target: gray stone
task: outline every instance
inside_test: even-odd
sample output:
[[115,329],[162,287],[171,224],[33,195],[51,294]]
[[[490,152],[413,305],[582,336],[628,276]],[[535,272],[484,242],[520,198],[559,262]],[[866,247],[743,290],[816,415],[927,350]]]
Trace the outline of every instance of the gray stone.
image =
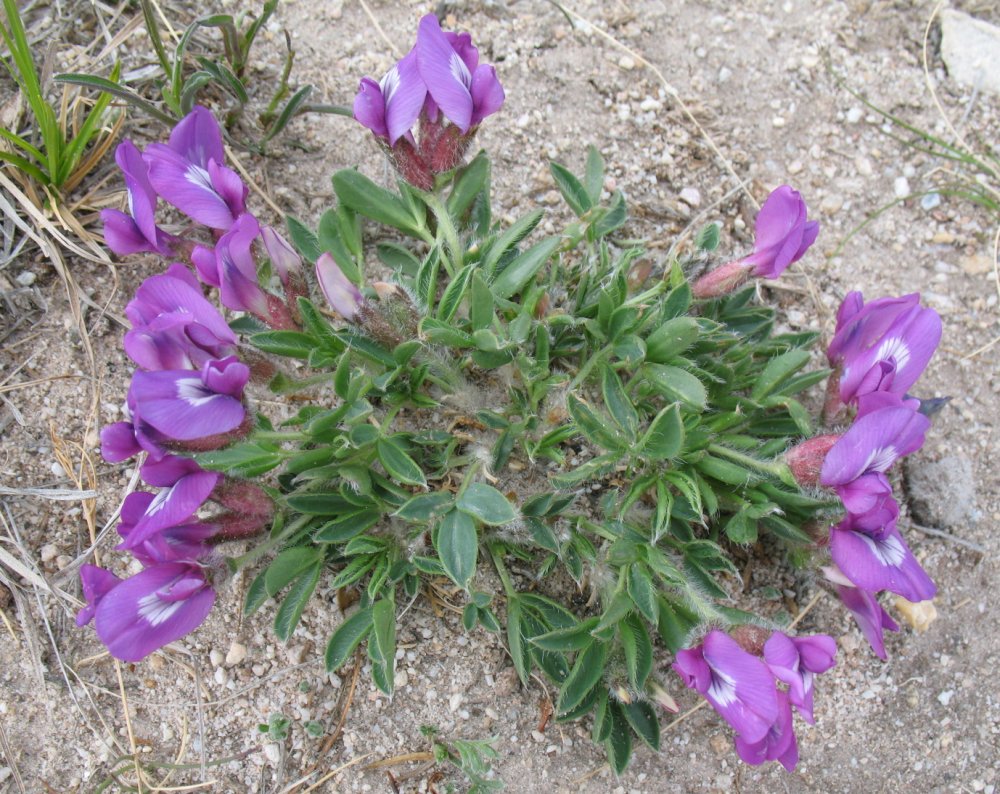
[[907,492],[912,513],[916,521],[927,526],[943,529],[965,527],[976,522],[980,515],[976,505],[976,491],[971,460],[963,456],[949,456],[937,461],[930,461],[920,456],[907,459],[905,468]]
[[953,9],[944,9],[941,14],[942,41],[941,52],[950,76],[956,81],[1000,96],[1000,28]]

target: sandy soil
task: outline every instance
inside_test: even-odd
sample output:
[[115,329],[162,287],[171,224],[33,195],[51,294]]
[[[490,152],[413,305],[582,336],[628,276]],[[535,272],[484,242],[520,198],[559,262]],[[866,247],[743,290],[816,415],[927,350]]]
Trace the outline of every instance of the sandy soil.
[[[939,587],[938,618],[923,635],[906,628],[889,639],[890,662],[876,660],[846,613],[830,596],[821,597],[800,628],[840,635],[839,665],[818,684],[815,727],[799,728],[801,761],[795,773],[738,762],[725,724],[707,707],[665,730],[661,753],[640,748],[626,774],[616,780],[583,725],[538,727],[544,695],[538,686],[521,691],[499,641],[479,631],[466,636],[456,615],[418,599],[401,622],[396,697],[379,695],[362,669],[343,734],[330,748],[304,729],[314,719],[333,732],[351,676],[325,676],[320,655],[339,614],[331,593],[321,593],[287,647],[272,638],[268,609],[248,621],[239,618],[244,578],[233,580],[206,624],[171,652],[117,670],[92,635],[73,626],[70,600],[48,590],[78,594],[74,562],[91,541],[81,504],[0,495],[0,569],[14,592],[0,591],[0,606],[11,630],[0,629],[0,791],[122,791],[135,774],[118,760],[134,742],[144,760],[195,765],[187,770],[150,769],[153,783],[223,792],[286,791],[314,767],[308,785],[339,765],[367,757],[320,786],[320,791],[393,791],[385,769],[363,769],[369,761],[428,750],[419,726],[434,724],[445,738],[498,738],[496,772],[512,791],[992,792],[1000,766],[1000,606],[997,600],[1000,510],[998,421],[1000,344],[970,356],[1000,334],[991,255],[998,219],[973,204],[946,198],[934,208],[914,196],[889,210],[842,245],[851,230],[906,189],[916,194],[933,187],[946,164],[890,140],[875,117],[835,82],[831,69],[884,108],[928,130],[946,134],[923,81],[921,43],[930,5],[899,2],[793,0],[774,2],[571,2],[570,7],[659,68],[674,89],[668,90],[641,61],[541,0],[443,2],[453,26],[472,31],[484,59],[495,63],[509,96],[504,111],[484,124],[479,142],[493,154],[496,200],[512,215],[527,203],[557,204],[547,159],[580,168],[586,144],[597,144],[631,207],[630,235],[666,244],[694,218],[723,221],[722,255],[746,248],[752,211],[731,170],[759,197],[783,181],[800,189],[823,226],[820,243],[769,297],[781,303],[789,327],[829,330],[838,300],[852,288],[872,297],[920,290],[945,321],[942,347],[920,385],[920,396],[951,395],[915,465],[952,457],[971,462],[972,478],[946,479],[951,465],[921,488],[938,487],[941,502],[964,505],[947,529],[983,550],[909,530],[908,538]],[[133,474],[129,467],[106,465],[96,455],[95,424],[116,420],[129,375],[117,321],[132,289],[161,265],[138,257],[111,268],[69,260],[80,287],[108,313],[86,313],[102,398],[91,406],[90,365],[61,282],[41,254],[29,251],[0,271],[0,285],[15,303],[0,304],[2,331],[19,322],[0,350],[0,486],[75,487],[56,459],[59,446],[78,456],[82,444],[96,467],[96,527],[106,526]],[[295,33],[297,80],[313,82],[326,101],[349,104],[361,75],[381,75],[407,47],[428,2],[368,3],[384,38],[359,2],[285,0],[278,21]],[[375,179],[389,178],[375,146],[361,127],[336,116],[299,119],[271,158],[240,160],[279,206],[312,224],[332,202],[329,174],[355,164]],[[933,51],[930,71],[947,115],[974,139],[998,140],[1000,102],[951,83]],[[465,785],[451,770],[440,781],[428,769],[399,783],[403,789]],[[274,744],[256,728],[278,711],[291,721],[287,740]],[[805,580],[793,583],[800,608],[819,590]],[[678,96],[719,147],[715,153],[681,107]],[[997,21],[995,7],[970,1],[964,8]],[[674,691],[684,711],[698,702],[678,684]],[[416,766],[398,762],[390,771],[400,780]],[[141,63],[141,41],[132,41],[132,69]],[[100,548],[104,560],[114,559],[108,535]],[[33,285],[18,287],[17,275],[35,274]]]

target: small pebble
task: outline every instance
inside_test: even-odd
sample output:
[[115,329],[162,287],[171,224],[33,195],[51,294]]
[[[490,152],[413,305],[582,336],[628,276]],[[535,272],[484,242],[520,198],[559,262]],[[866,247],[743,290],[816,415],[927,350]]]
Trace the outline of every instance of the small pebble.
[[692,187],[689,187],[682,189],[679,195],[680,200],[692,207],[698,207],[701,203],[702,198],[699,189]]
[[245,645],[237,642],[233,642],[225,658],[225,662],[227,666],[234,666],[239,664],[247,658],[247,649]]
[[931,210],[937,207],[941,204],[941,198],[937,192],[925,194],[920,201],[921,208],[927,211]]
[[863,110],[859,107],[852,107],[847,111],[846,118],[848,123],[855,124],[861,120],[863,116]]
[[948,706],[955,693],[954,690],[947,690],[941,692],[938,696],[938,701],[944,706]]
[[55,559],[59,554],[58,548],[53,544],[44,544],[40,550],[40,557],[42,562],[49,562]]
[[218,668],[224,663],[225,659],[225,655],[220,651],[214,648],[210,653],[210,661],[212,666]]
[[464,699],[463,695],[460,693],[456,693],[451,695],[449,699],[449,710],[453,712],[457,711],[459,707],[462,703]]
[[23,271],[16,276],[15,280],[20,287],[28,287],[33,285],[37,279],[37,275],[31,271]]
[[263,746],[263,750],[265,757],[273,764],[279,763],[281,755],[280,746],[276,743],[269,743]]
[[909,181],[905,176],[900,176],[895,179],[894,184],[894,192],[897,198],[903,199],[909,196],[911,192]]
[[618,66],[622,69],[626,71],[630,71],[636,68],[636,64],[635,59],[628,55],[623,55],[618,62]]

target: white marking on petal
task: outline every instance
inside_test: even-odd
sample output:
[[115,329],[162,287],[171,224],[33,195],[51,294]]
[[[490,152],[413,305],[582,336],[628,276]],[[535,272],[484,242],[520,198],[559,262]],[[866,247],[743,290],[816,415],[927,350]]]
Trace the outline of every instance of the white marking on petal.
[[176,385],[177,397],[193,407],[200,407],[210,402],[218,395],[213,392],[208,391],[200,379],[196,378],[184,378],[177,380]]
[[871,451],[866,462],[862,468],[862,471],[876,471],[883,472],[889,468],[898,457],[898,453],[892,445],[888,445],[890,446],[877,448]]
[[208,171],[195,163],[191,163],[185,171],[185,180],[190,183],[200,188],[213,192],[215,192]]
[[882,341],[876,354],[876,361],[889,360],[891,359],[895,361],[897,371],[904,369],[910,358],[910,351],[908,346],[902,337],[891,337]]
[[167,620],[180,609],[184,602],[183,600],[173,601],[164,601],[154,592],[142,597],[138,601],[138,613],[139,617],[149,623],[152,627],[156,627]]
[[173,486],[159,491],[149,505],[144,515],[144,518],[151,517],[164,508],[173,490]]
[[467,66],[458,54],[453,52],[450,58],[449,64],[450,70],[454,77],[467,88],[470,88],[472,76]]
[[397,90],[400,84],[400,78],[398,68],[394,65],[384,76],[380,82],[380,88],[382,92],[385,105],[388,105],[392,97]]
[[899,567],[906,557],[904,548],[899,539],[891,535],[878,541],[864,533],[857,533],[884,567]]
[[722,707],[726,707],[737,700],[735,689],[735,679],[712,667],[712,673],[711,682],[706,693]]

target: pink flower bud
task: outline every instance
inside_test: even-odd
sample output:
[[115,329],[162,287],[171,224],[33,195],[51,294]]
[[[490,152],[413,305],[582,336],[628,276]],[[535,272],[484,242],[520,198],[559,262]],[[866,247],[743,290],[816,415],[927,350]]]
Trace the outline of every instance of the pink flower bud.
[[811,438],[795,446],[785,453],[785,461],[797,483],[804,487],[813,487],[818,485],[822,466],[828,452],[840,438],[840,434],[827,434]]
[[324,253],[316,260],[316,276],[322,291],[333,309],[349,321],[354,320],[363,302],[363,296],[359,289],[345,276],[329,253]]
[[721,266],[699,278],[692,286],[692,293],[695,298],[702,299],[708,299],[720,297],[728,294],[745,283],[751,274],[752,265],[746,263],[741,260],[736,260]]

